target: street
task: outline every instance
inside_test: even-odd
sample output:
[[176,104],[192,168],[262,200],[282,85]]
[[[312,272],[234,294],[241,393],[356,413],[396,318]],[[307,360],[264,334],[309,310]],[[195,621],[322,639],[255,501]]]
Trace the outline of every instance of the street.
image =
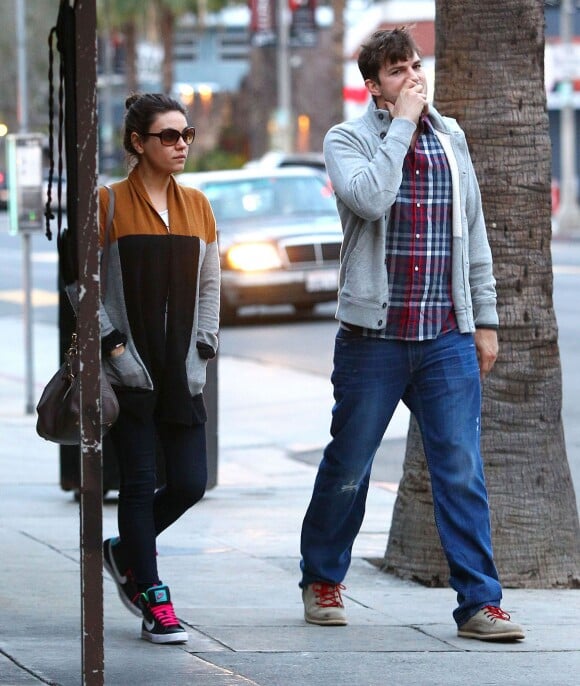
[[[336,328],[333,303],[318,307],[311,318],[297,318],[290,307],[248,312],[236,325],[222,329],[220,337],[220,350],[221,354],[314,374],[328,379],[331,371],[334,336]],[[577,400],[577,390],[580,386],[580,350],[576,338],[578,333],[577,302],[580,291],[580,241],[565,241],[555,238],[552,247],[554,270],[554,302],[559,330],[559,343],[563,373],[563,415],[570,466],[577,499],[580,503],[580,457],[573,461],[571,456],[580,454],[580,406]],[[31,257],[33,321],[56,326],[58,299],[56,238],[49,242],[42,232],[31,237]],[[0,212],[0,318],[21,316],[23,309],[23,276],[22,237],[8,235],[8,220],[5,212]],[[395,482],[400,478],[405,440],[389,442],[389,450],[379,450],[373,477],[382,481]],[[314,465],[321,458],[317,450],[310,454],[300,454],[297,458]],[[331,398],[329,393],[328,404],[328,421],[330,421]]]

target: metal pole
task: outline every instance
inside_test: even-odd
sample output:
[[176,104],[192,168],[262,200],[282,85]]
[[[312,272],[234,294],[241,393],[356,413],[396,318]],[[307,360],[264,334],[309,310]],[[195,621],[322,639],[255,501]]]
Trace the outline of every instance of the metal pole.
[[18,89],[17,114],[19,125],[19,131],[24,134],[28,129],[28,104],[27,81],[27,64],[26,43],[27,39],[26,24],[26,0],[16,0],[16,31],[17,51]]
[[291,68],[289,58],[289,29],[287,0],[277,0],[277,19],[278,29],[277,52],[278,110],[278,126],[280,130],[279,140],[283,152],[293,152],[293,121],[291,99]]
[[[561,138],[561,172],[560,195],[560,207],[557,217],[559,235],[570,234],[578,234],[580,230],[580,210],[577,199],[578,183],[576,168],[576,134],[575,121],[576,113],[573,102],[573,88],[572,77],[571,73],[565,73],[562,84],[563,99],[560,116]],[[572,0],[562,0],[560,18],[560,32],[562,45],[565,52],[569,54],[572,49],[572,42],[574,26],[574,9]]]
[[219,351],[215,358],[208,363],[207,368],[207,377],[204,392],[204,399],[207,409],[206,438],[207,460],[208,477],[207,478],[207,490],[217,487],[218,481],[219,430],[218,401],[218,389]]
[[83,686],[102,686],[104,682],[104,641],[102,551],[102,497],[103,493],[100,391],[100,332],[99,315],[100,293],[99,283],[97,199],[97,146],[96,67],[97,60],[96,39],[96,0],[76,0],[74,7],[75,15],[75,118],[77,137],[75,145],[79,192],[75,200],[79,275],[79,291],[84,295],[79,300],[77,323],[81,369],[81,472],[80,507],[82,682]]
[[[21,231],[22,241],[23,269],[23,288],[24,292],[23,315],[25,350],[25,414],[33,414],[35,410],[34,395],[34,381],[32,311],[32,299],[31,236],[29,231]],[[28,129],[28,105],[26,41],[27,37],[26,26],[26,0],[16,0],[15,8],[16,24],[17,56],[17,114],[20,133],[26,133]]]
[[[107,18],[106,28],[103,41],[104,57],[104,74],[102,79],[103,87],[101,91],[102,99],[102,112],[103,120],[101,125],[102,139],[102,161],[104,165],[104,170],[110,172],[113,165],[114,142],[113,139],[113,95],[112,91],[113,85],[113,51],[111,41],[112,35],[109,21]],[[107,5],[105,16],[109,17],[111,8]]]
[[26,230],[22,232],[23,276],[24,293],[23,316],[25,344],[25,378],[26,382],[25,399],[25,411],[27,415],[31,415],[35,412],[34,389],[34,365],[33,363],[34,355],[32,317],[32,300],[31,296],[32,286],[31,247],[31,236],[30,232]]

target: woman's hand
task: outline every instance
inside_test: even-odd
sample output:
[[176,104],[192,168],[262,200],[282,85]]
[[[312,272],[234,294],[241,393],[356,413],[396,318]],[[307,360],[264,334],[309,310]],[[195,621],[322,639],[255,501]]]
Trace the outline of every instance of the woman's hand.
[[117,357],[121,355],[125,352],[125,345],[121,344],[113,348],[109,353],[111,357]]

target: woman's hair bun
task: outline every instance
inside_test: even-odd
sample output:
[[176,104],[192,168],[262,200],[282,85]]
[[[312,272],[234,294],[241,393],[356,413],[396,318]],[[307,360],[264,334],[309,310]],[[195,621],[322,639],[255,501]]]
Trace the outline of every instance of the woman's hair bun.
[[135,102],[136,102],[141,98],[141,94],[135,93],[127,97],[125,103],[125,107],[127,111]]

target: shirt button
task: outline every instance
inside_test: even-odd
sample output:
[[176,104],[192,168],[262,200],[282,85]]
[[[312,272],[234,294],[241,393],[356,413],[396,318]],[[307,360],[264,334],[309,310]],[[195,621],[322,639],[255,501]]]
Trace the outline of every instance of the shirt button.
[[384,115],[381,113],[379,113],[378,116],[379,120],[383,120],[384,119]]
[[379,327],[382,326],[383,322],[383,320],[378,320],[378,325]]
[[415,266],[414,269],[417,273],[418,270],[418,266]]
[[417,240],[418,239],[420,238],[420,234],[418,232],[416,235]]
[[385,132],[381,132],[380,134],[380,138],[383,139],[384,139],[386,134]]
[[387,305],[387,303],[382,303],[382,308],[385,309],[386,309]]
[[419,170],[416,170],[415,174],[416,172],[416,175],[419,175],[420,171],[419,173]]
[[416,204],[417,207],[421,207],[421,204],[420,203],[416,203]]

